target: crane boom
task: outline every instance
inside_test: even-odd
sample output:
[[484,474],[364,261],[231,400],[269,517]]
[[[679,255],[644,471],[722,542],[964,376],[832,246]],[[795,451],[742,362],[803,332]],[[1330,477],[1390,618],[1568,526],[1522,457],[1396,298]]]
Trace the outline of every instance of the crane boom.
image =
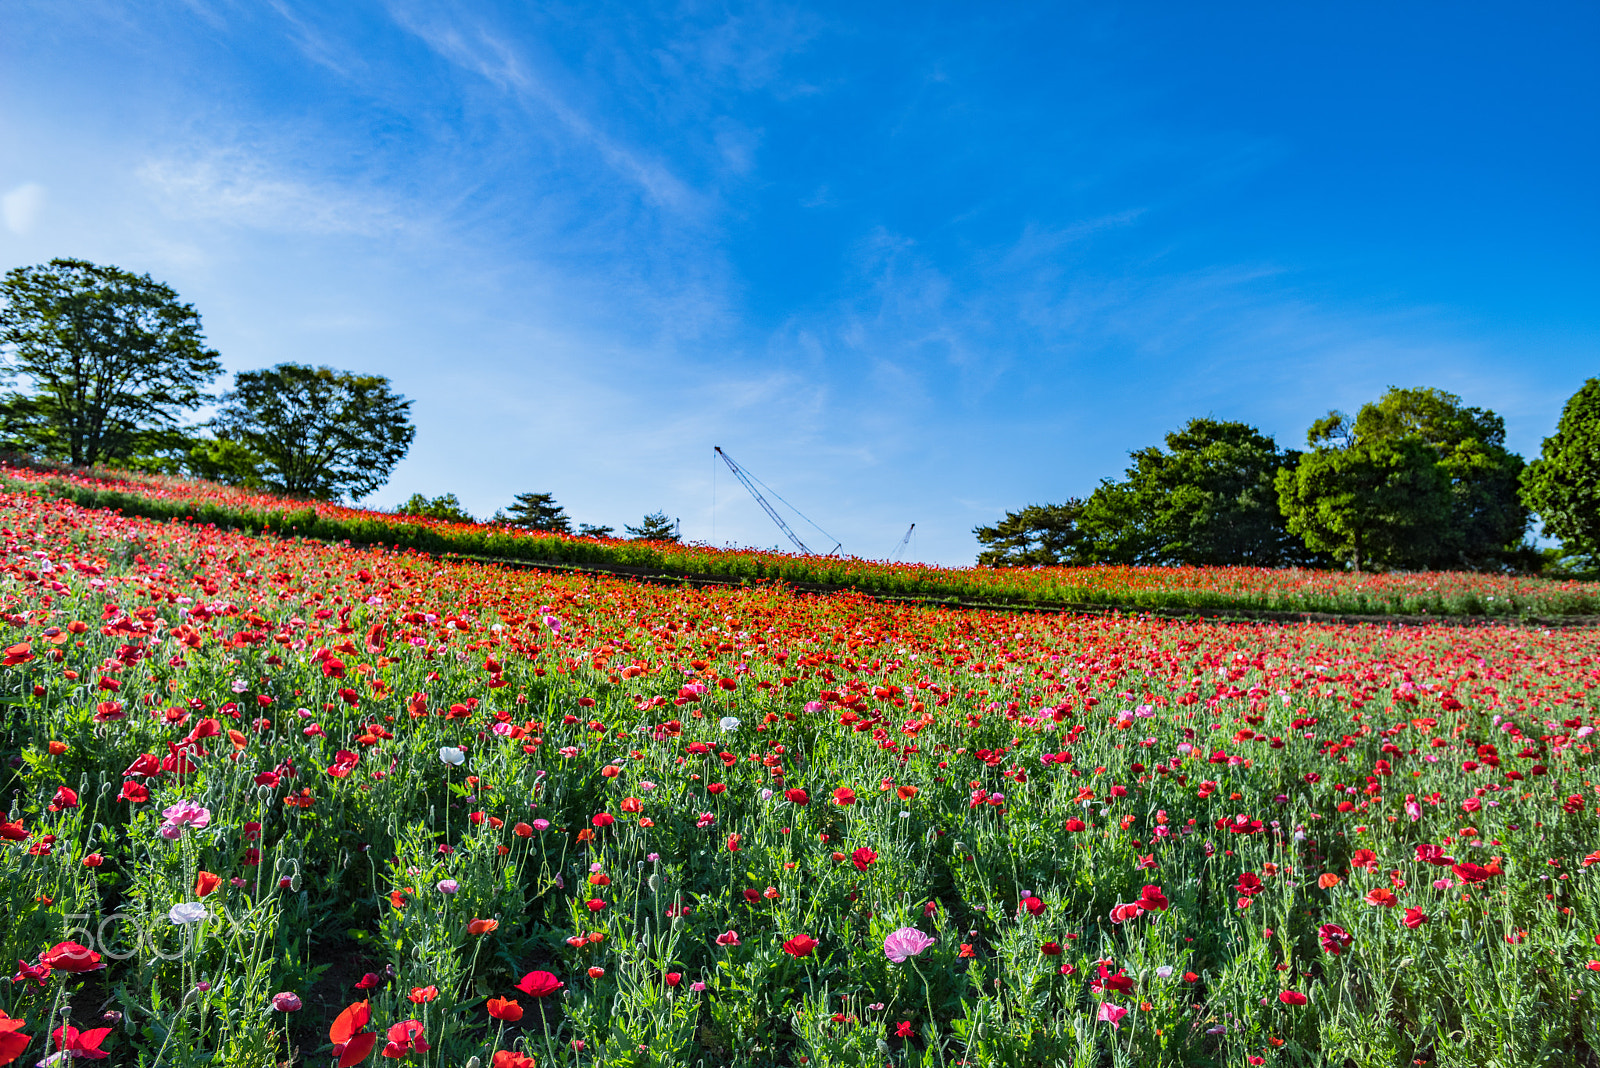
[[907,531],[889,557],[891,561],[895,560],[906,547],[911,538],[915,528],[915,523],[911,523]]
[[714,446],[714,450],[722,459],[735,476],[751,494],[757,502],[794,545],[805,555],[814,555],[759,491],[743,469],[738,465],[719,446]]

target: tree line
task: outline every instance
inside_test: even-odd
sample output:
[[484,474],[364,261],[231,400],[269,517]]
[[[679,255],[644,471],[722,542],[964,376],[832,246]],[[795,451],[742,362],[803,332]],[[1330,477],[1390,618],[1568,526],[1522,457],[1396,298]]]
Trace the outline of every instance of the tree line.
[[[1335,410],[1309,427],[1306,452],[1280,448],[1271,437],[1242,422],[1198,418],[1165,437],[1165,445],[1136,450],[1122,480],[1104,479],[1088,497],[1024,507],[991,526],[976,526],[982,566],[1122,564],[1350,567],[1354,569],[1568,571],[1592,568],[1600,554],[1600,379],[1590,379],[1566,405],[1557,430],[1531,465],[1505,447],[1504,420],[1488,409],[1466,406],[1456,394],[1433,388],[1392,388],[1351,417]],[[1563,548],[1541,551],[1526,538],[1533,514]]]
[[[102,465],[185,476],[307,499],[359,501],[384,485],[415,439],[410,400],[395,392],[388,377],[288,362],[235,374],[232,388],[216,396],[205,392],[222,372],[221,356],[205,342],[199,314],[169,286],[148,276],[76,259],[57,258],[46,264],[11,269],[0,283],[0,386],[0,448],[80,466]],[[581,523],[576,529],[549,493],[525,493],[491,521],[533,530],[602,537],[612,536],[612,528]],[[398,510],[403,513],[472,522],[453,493],[430,499],[418,494]],[[676,525],[660,512],[625,530],[633,537],[677,541]],[[185,420],[214,401],[214,417],[197,424]]]

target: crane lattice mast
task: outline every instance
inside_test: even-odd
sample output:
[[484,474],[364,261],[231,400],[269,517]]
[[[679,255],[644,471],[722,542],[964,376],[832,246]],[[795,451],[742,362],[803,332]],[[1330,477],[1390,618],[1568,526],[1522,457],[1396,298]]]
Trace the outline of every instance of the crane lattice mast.
[[752,480],[741,467],[737,464],[718,446],[714,446],[714,450],[718,454],[735,476],[745,487],[764,510],[802,554],[815,555],[805,544],[758,490]]

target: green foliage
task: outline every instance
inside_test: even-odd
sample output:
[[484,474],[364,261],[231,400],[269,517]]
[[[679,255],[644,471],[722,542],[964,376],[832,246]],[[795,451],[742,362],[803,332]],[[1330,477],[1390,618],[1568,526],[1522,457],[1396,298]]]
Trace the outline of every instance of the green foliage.
[[603,538],[611,538],[615,536],[615,529],[608,525],[599,525],[587,523],[579,523],[577,533],[580,537]]
[[1523,562],[1519,548],[1528,524],[1528,510],[1518,496],[1518,482],[1525,463],[1504,447],[1504,420],[1490,410],[1462,405],[1460,396],[1432,388],[1390,389],[1379,401],[1363,406],[1354,423],[1356,441],[1397,441],[1410,438],[1422,441],[1433,451],[1442,474],[1450,481],[1451,511],[1436,554],[1429,567],[1496,568]]
[[624,529],[632,539],[637,540],[676,542],[680,540],[676,523],[663,512],[658,512],[645,515],[637,527],[625,524]]
[[523,493],[516,496],[506,511],[495,515],[495,522],[519,529],[551,533],[568,534],[572,532],[571,521],[562,507],[556,503],[552,493]]
[[1540,458],[1528,465],[1521,477],[1522,501],[1541,518],[1544,534],[1561,539],[1567,550],[1594,558],[1600,557],[1600,378],[1590,378],[1564,407],[1555,435],[1544,440]]
[[1166,450],[1153,446],[1135,451],[1124,481],[1104,480],[1087,500],[1070,500],[1064,505],[1036,505],[1008,514],[998,525],[974,529],[984,547],[978,563],[993,566],[1107,563],[1276,566],[1313,561],[1288,532],[1274,494],[1273,479],[1280,466],[1293,463],[1296,455],[1281,452],[1271,438],[1243,423],[1196,418],[1165,438]]
[[[1152,446],[1133,452],[1124,501],[1106,510],[1110,514],[1131,513],[1133,523],[1126,536],[1128,562],[1173,564],[1275,566],[1303,561],[1278,509],[1273,480],[1280,467],[1293,464],[1296,455],[1282,453],[1272,439],[1245,423],[1201,418],[1166,436],[1166,451]],[[1091,497],[1089,518],[1096,517],[1096,505]]]
[[1081,559],[1088,546],[1088,538],[1078,525],[1085,502],[1073,497],[1062,504],[1029,505],[1017,512],[1010,512],[995,526],[977,526],[973,531],[983,548],[976,560],[980,566],[1005,567],[1064,564]]
[[416,432],[409,419],[410,401],[392,392],[388,378],[284,362],[271,368],[237,374],[233,390],[223,396],[223,408],[213,423],[218,437],[232,442],[261,458],[255,474],[267,489],[293,496],[332,499],[348,494],[357,501],[382,485],[409,448]]
[[1428,447],[1413,438],[1395,442],[1358,443],[1346,449],[1319,449],[1303,456],[1297,467],[1280,471],[1276,483],[1289,531],[1301,537],[1309,548],[1349,559],[1357,572],[1372,565],[1422,568],[1438,555],[1442,530],[1450,515],[1450,487]]
[[208,398],[202,391],[222,369],[217,352],[205,346],[197,312],[164,283],[117,268],[74,259],[56,259],[45,265],[14,268],[0,282],[0,343],[10,354],[8,372],[25,380],[31,391],[7,395],[0,404],[0,423],[11,443],[79,465],[126,460],[162,447],[158,436],[177,427],[179,414],[195,409]]
[[186,470],[195,477],[227,485],[259,488],[263,486],[261,471],[264,462],[262,457],[243,443],[227,438],[201,438],[193,443],[186,458]]
[[421,493],[417,493],[396,508],[397,514],[437,519],[451,522],[470,523],[475,522],[474,517],[464,509],[460,501],[453,492],[429,499]]
[[1536,555],[1522,544],[1529,514],[1516,493],[1523,460],[1505,448],[1503,419],[1489,410],[1463,406],[1459,396],[1433,388],[1391,389],[1377,401],[1363,406],[1354,420],[1334,411],[1314,423],[1307,436],[1314,451],[1276,479],[1279,503],[1291,529],[1310,547],[1350,560],[1358,571],[1365,567],[1500,569],[1533,567]]

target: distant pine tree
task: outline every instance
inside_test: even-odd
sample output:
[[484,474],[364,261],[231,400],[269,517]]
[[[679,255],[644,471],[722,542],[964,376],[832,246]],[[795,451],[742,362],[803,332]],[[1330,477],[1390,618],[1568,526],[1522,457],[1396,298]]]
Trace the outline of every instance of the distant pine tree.
[[677,542],[679,538],[677,524],[662,511],[645,515],[639,526],[625,525],[624,529],[633,540],[652,540]]
[[572,534],[571,521],[561,506],[557,505],[551,493],[524,493],[516,496],[510,506],[504,512],[496,514],[495,521],[512,527],[553,533]]

